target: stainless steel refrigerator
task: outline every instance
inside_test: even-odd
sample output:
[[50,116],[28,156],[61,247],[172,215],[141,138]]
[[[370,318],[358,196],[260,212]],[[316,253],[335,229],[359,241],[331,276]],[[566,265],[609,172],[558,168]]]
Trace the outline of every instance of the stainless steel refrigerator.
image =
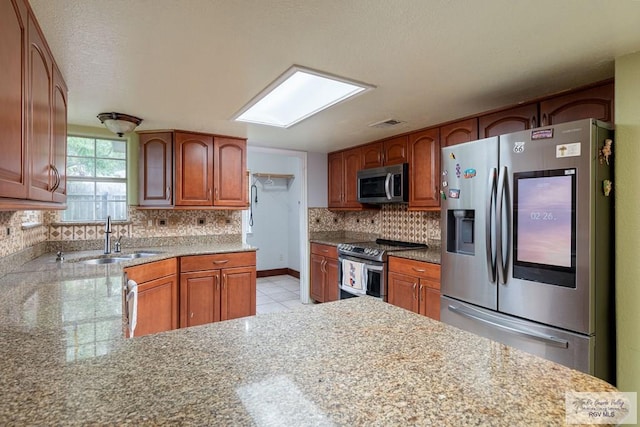
[[612,128],[605,123],[587,119],[574,122],[524,131],[443,148],[441,185],[442,195],[441,321],[610,381],[615,382],[614,356],[613,257]]

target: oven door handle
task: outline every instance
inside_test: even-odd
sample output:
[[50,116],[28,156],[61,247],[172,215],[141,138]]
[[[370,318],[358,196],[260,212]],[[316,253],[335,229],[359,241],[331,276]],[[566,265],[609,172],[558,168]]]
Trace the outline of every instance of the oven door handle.
[[390,186],[391,181],[393,176],[391,173],[387,173],[387,175],[385,181],[385,191],[387,199],[391,201],[392,197]]

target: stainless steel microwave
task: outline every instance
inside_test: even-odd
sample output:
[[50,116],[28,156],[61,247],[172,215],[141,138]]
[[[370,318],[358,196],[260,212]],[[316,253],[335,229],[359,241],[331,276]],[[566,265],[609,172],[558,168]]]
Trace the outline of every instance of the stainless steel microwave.
[[358,202],[371,204],[388,203],[408,203],[408,163],[400,164],[368,169],[364,169],[357,172],[357,186]]

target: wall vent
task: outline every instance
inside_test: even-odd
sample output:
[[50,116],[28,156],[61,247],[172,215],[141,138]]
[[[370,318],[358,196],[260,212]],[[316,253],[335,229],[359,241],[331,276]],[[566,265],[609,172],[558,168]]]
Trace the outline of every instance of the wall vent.
[[382,128],[386,128],[395,126],[405,122],[398,120],[390,118],[391,119],[386,119],[375,123],[369,124],[369,127]]

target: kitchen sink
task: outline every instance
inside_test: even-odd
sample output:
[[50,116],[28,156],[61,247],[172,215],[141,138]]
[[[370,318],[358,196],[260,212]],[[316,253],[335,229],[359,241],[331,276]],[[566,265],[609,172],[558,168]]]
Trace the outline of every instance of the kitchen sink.
[[117,263],[129,260],[148,257],[158,255],[162,252],[139,251],[141,252],[137,252],[129,254],[124,254],[117,256],[110,257],[108,256],[100,256],[100,257],[83,260],[82,262],[86,264],[96,265],[109,264]]
[[84,260],[82,262],[86,264],[96,265],[109,264],[117,263],[131,259],[132,258],[118,257],[104,257],[102,258],[96,258]]

